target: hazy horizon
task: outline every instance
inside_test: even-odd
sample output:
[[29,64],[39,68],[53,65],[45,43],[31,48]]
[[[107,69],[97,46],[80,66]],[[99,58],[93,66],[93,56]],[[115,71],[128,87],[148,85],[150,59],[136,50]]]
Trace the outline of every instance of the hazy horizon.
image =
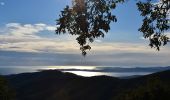
[[73,73],[77,75],[89,77],[90,76],[95,76],[104,75],[116,77],[123,77],[132,76],[141,75],[145,75],[157,72],[166,70],[170,70],[170,66],[162,67],[133,67],[135,68],[129,67],[108,67],[104,66],[106,67],[99,66],[101,67],[95,66],[3,66],[5,67],[0,67],[0,75],[9,75],[14,74],[27,73],[38,72],[44,70],[58,70],[64,72],[68,72]]

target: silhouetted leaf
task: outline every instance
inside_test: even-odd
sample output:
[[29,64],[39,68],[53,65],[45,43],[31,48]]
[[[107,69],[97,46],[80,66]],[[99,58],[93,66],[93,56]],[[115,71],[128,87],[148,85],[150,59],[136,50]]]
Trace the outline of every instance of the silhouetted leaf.
[[[117,22],[117,19],[115,15],[113,15],[112,11],[116,8],[118,3],[123,3],[129,0],[73,0],[73,3],[71,7],[67,6],[61,12],[60,17],[57,21],[57,25],[58,25],[56,32],[58,34],[63,33],[67,33],[72,35],[76,35],[77,37],[76,39],[80,46],[82,48],[87,45],[88,45],[89,42],[93,42],[95,38],[103,37],[104,39],[105,34],[111,29],[110,24],[112,22]],[[156,4],[154,0],[146,0],[144,3],[144,0],[137,0],[137,3],[138,9],[141,13],[141,17],[142,15],[144,17],[142,26],[138,30],[143,33],[143,37],[145,38],[149,38],[150,42],[149,46],[156,48],[158,51],[160,48],[160,46],[165,45],[169,42],[169,38],[163,33],[166,31],[170,28],[169,24],[170,20],[168,19],[170,15],[170,1],[168,0],[161,0],[158,2]],[[83,55],[86,55],[86,49],[80,49],[81,50]]]

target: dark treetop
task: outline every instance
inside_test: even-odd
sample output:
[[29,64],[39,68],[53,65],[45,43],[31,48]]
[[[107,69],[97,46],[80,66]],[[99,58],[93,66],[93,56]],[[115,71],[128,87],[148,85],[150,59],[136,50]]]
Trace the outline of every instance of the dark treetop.
[[[110,30],[110,23],[113,22],[117,22],[117,19],[115,15],[113,15],[112,10],[114,10],[119,3],[125,3],[129,1],[127,0],[73,0],[72,7],[66,6],[63,11],[61,11],[60,17],[57,21],[57,28],[56,32],[57,34],[66,33],[77,36],[76,40],[80,45],[80,50],[82,51],[82,55],[86,56],[86,50],[90,50],[92,48],[89,46],[89,42],[93,42],[96,38],[100,37],[104,37],[106,33]],[[148,38],[150,41],[150,46],[155,48],[160,51],[160,46],[165,45],[169,42],[169,38],[163,33],[168,30],[169,30],[170,26],[169,27],[170,20],[168,19],[170,16],[169,17],[170,11],[170,1],[168,0],[161,0],[158,2],[152,2],[155,0],[136,0],[136,5],[138,6],[138,10],[142,13],[140,15],[144,17],[143,21],[143,25],[139,28],[139,31],[143,33],[144,38]]]

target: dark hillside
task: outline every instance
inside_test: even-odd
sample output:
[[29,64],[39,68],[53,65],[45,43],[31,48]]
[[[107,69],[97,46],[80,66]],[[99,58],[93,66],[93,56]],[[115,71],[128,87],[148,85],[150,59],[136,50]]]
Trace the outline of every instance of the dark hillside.
[[[134,100],[138,97],[144,97],[145,93],[146,92],[150,91],[153,96],[153,97],[144,100],[148,100],[153,100],[152,98],[156,98],[159,95],[155,95],[159,92],[163,92],[165,95],[161,94],[160,96],[162,96],[169,99],[170,94],[169,90],[170,90],[169,86],[170,82],[170,70],[156,73],[136,78],[128,79],[122,79],[106,76],[85,77],[79,76],[69,73],[63,73],[59,71],[55,70],[47,70],[49,71],[44,71],[32,73],[27,73],[14,75],[6,76],[6,77],[11,85],[16,91],[17,96],[18,100]],[[136,96],[134,97],[133,98],[134,94],[135,92]],[[143,100],[145,99],[141,98],[143,99],[139,99],[139,100]],[[154,88],[159,88],[155,90]],[[152,84],[154,85],[149,85]]]

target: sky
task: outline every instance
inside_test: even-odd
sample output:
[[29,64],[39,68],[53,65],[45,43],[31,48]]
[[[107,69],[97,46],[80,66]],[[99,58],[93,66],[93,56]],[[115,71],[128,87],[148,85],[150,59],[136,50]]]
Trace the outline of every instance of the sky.
[[[55,35],[56,23],[56,19],[59,18],[60,11],[67,5],[71,5],[71,0],[0,0],[0,67],[9,66],[92,66],[129,67],[144,67],[153,66],[157,67],[170,66],[170,43],[166,46],[161,48],[161,51],[157,51],[156,49],[151,49],[148,45],[150,42],[142,37],[142,33],[138,32],[138,28],[142,25],[142,18],[135,4],[134,0],[129,0],[127,3],[118,5],[118,7],[113,11],[118,19],[118,23],[111,23],[111,30],[106,34],[105,38],[99,38],[94,41],[91,45],[92,49],[86,53],[88,53],[86,57],[82,57],[80,49],[79,51],[79,46],[75,39],[77,37],[66,34],[62,35]],[[170,37],[170,30],[165,33]]]

